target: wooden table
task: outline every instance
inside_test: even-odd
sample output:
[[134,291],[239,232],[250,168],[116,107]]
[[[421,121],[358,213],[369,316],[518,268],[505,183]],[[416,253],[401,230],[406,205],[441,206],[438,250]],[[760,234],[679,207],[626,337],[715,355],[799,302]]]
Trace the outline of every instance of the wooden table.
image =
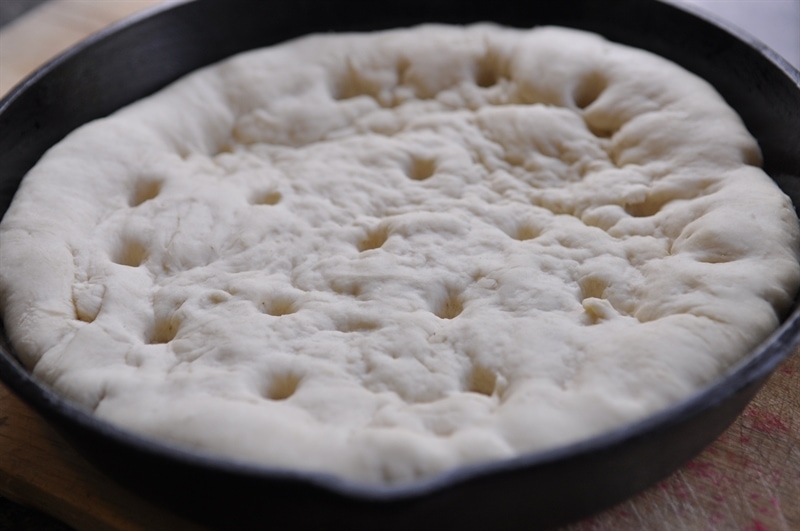
[[[796,353],[772,378],[735,424],[704,452],[666,480],[621,505],[568,527],[563,531],[614,530],[677,530],[727,529],[747,531],[800,530],[800,353]],[[172,514],[154,506],[105,477],[82,458],[37,415],[0,384],[0,495],[40,510],[78,529],[195,529],[193,525]],[[0,31],[0,95],[10,89],[18,80],[54,54],[100,28],[135,11],[154,5],[158,0],[53,0]]]

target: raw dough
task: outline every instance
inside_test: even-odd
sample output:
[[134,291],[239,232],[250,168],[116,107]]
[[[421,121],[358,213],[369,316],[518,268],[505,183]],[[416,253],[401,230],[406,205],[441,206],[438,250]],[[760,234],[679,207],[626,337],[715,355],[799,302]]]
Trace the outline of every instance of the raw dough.
[[626,424],[687,397],[728,370],[776,328],[799,283],[797,218],[789,201],[760,169],[760,151],[736,115],[707,83],[664,59],[573,30],[546,27],[524,32],[485,24],[463,28],[432,25],[377,33],[312,36],[238,56],[188,76],[157,94],[76,131],[49,151],[25,179],[0,228],[0,302],[7,331],[20,357],[41,381],[115,425],[187,448],[280,468],[320,471],[368,483],[416,481],[460,466],[569,444]]

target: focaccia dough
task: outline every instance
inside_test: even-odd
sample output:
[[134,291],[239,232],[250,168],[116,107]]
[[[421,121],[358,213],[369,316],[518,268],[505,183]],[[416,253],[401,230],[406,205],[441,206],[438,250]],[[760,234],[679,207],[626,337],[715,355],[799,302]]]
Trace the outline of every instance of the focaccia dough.
[[579,441],[644,417],[683,399],[723,374],[776,328],[800,281],[797,257],[798,223],[790,201],[759,168],[760,150],[737,116],[706,82],[661,58],[581,32],[556,28],[517,30],[483,24],[464,28],[433,25],[375,33],[312,36],[238,56],[192,74],[155,95],[79,129],[49,151],[25,178],[0,228],[0,308],[11,342],[34,375],[66,397],[120,427],[186,448],[280,468],[318,471],[369,483],[410,481],[468,464],[510,457]]

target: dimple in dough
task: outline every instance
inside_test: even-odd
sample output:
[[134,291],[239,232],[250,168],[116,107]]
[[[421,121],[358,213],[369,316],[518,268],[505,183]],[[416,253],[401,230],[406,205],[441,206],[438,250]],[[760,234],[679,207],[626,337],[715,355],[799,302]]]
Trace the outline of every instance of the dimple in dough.
[[728,370],[776,328],[799,283],[797,218],[789,201],[760,169],[760,151],[736,115],[707,83],[661,58],[574,30],[547,28],[522,31],[482,24],[463,28],[432,25],[376,33],[312,36],[238,56],[196,72],[153,96],[79,129],[49,151],[25,179],[0,228],[0,297],[5,325],[20,357],[37,378],[102,418],[131,431],[198,451],[278,468],[317,471],[368,483],[400,483],[427,478],[462,465],[516,456],[578,441],[634,421],[689,396]]

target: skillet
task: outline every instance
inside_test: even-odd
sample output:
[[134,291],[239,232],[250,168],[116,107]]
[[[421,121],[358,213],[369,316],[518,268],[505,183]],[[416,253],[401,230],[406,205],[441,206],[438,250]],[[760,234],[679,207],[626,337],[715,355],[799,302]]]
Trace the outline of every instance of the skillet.
[[[703,449],[735,419],[773,371],[800,343],[800,313],[795,306],[777,331],[723,378],[681,403],[644,420],[584,442],[507,461],[460,469],[421,483],[385,487],[365,486],[319,474],[286,472],[193,454],[121,431],[70,405],[36,382],[18,362],[0,324],[0,378],[59,431],[96,466],[140,494],[183,515],[213,527],[244,528],[277,525],[305,528],[340,522],[351,528],[535,528],[556,526],[587,515],[618,502],[660,480]],[[737,111],[762,148],[766,170],[797,206],[800,196],[800,74],[764,46],[736,30],[656,0],[576,0],[541,3],[500,0],[489,3],[465,3],[452,0],[385,0],[379,3],[351,0],[194,1],[169,4],[115,25],[60,55],[17,86],[0,104],[0,217],[6,210],[21,179],[44,151],[76,127],[150,94],[188,72],[235,53],[313,32],[381,29],[427,22],[466,23],[486,20],[517,27],[556,24],[598,32],[611,40],[657,52],[709,81]]]

